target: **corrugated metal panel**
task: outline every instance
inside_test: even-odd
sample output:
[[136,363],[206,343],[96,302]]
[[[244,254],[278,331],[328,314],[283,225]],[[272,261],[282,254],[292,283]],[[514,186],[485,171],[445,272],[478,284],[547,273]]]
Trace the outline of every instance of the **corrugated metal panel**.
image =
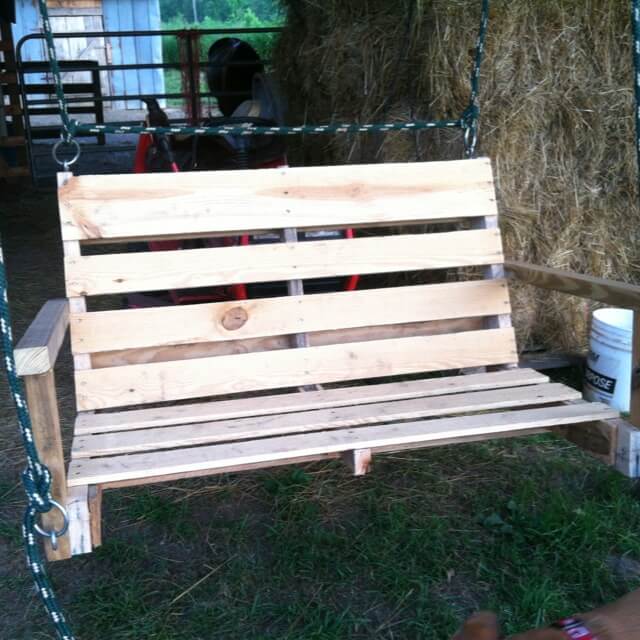
[[[36,3],[31,0],[16,0],[16,23],[12,26],[14,41],[16,45],[21,38],[32,33],[36,33],[40,31],[40,20],[39,11]],[[43,60],[44,50],[43,44],[38,41],[33,41],[28,43],[23,47],[22,52],[23,60],[29,61],[34,60]],[[35,81],[35,75],[33,81]]]
[[[109,31],[128,30],[152,30],[161,28],[160,17],[159,0],[103,0],[105,29]],[[117,64],[130,63],[134,61],[141,64],[162,62],[161,38],[124,37],[111,39],[112,63]],[[164,78],[162,70],[143,69],[129,72],[113,72],[112,85],[114,94],[132,95],[142,93],[164,93]],[[114,107],[133,109],[142,108],[138,101],[117,102]]]

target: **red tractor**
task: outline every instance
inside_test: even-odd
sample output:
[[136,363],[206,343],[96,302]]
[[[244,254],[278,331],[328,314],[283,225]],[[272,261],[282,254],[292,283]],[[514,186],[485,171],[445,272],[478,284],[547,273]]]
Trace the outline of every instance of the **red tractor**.
[[[288,166],[284,136],[236,135],[204,136],[192,135],[169,136],[153,134],[141,134],[136,151],[134,169],[135,173],[275,168]],[[216,97],[221,115],[209,118],[199,124],[210,126],[233,124],[267,126],[276,126],[284,123],[282,105],[264,71],[264,65],[254,48],[246,42],[236,38],[222,38],[209,48],[207,76],[210,92]],[[286,295],[286,283],[266,283],[247,285],[241,283],[228,287],[218,287],[199,290],[177,290],[161,293],[153,297],[137,295],[129,298],[130,306],[145,306],[161,304],[183,304]],[[258,234],[258,235],[184,241],[174,240],[150,242],[149,248],[154,251],[178,250],[210,246],[260,244],[283,241],[279,234]],[[359,276],[355,275],[347,278],[328,278],[305,282],[305,291],[310,293],[324,291],[352,290],[357,287]],[[151,126],[170,126],[169,118],[155,99],[147,99],[146,103],[148,110],[147,122]],[[343,231],[311,231],[298,233],[298,241],[324,239],[353,238],[353,231],[348,229]]]

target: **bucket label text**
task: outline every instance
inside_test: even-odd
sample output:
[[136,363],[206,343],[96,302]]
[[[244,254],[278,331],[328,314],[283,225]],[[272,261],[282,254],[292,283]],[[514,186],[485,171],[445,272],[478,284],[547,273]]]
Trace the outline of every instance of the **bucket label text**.
[[614,394],[617,380],[609,377],[597,372],[586,366],[585,378],[587,383],[602,392],[612,395]]

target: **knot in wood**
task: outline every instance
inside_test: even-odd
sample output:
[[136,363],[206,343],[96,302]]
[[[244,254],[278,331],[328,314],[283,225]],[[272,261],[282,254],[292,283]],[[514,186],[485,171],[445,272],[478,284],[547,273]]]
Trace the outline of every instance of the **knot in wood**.
[[238,329],[245,325],[248,319],[248,315],[245,309],[241,307],[233,307],[225,313],[222,319],[222,324],[225,329],[229,331],[233,331]]

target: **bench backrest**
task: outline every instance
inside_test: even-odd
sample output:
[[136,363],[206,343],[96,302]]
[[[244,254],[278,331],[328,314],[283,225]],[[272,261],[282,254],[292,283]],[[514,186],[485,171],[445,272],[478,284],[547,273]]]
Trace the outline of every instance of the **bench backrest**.
[[[65,254],[66,289],[71,309],[71,337],[79,411],[311,385],[517,362],[507,286],[502,273],[503,254],[490,161],[481,159],[448,162],[274,169],[245,171],[96,176],[59,175],[59,202]],[[122,308],[122,294],[226,285],[370,274],[365,290],[138,309]],[[356,228],[355,238],[240,246],[216,246],[168,251],[141,251],[130,243],[182,238],[220,237],[295,228],[299,230]],[[452,269],[473,278],[430,285],[425,269],[450,274]],[[306,334],[304,349],[292,337]],[[112,310],[104,310],[111,295]]]

